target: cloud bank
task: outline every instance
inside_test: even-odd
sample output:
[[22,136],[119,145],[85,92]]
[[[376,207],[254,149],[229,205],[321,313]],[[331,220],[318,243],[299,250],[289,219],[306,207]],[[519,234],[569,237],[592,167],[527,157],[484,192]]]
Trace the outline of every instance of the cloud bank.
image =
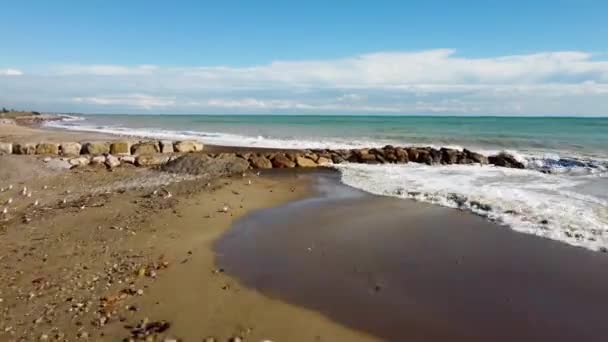
[[125,66],[121,65],[51,65],[40,72],[22,72],[16,69],[0,69],[0,103],[19,107],[43,106],[42,110],[80,111],[120,113],[143,112],[176,113],[366,113],[506,115],[608,115],[608,61],[594,58],[593,54],[577,51],[545,52],[532,54],[481,58],[459,57],[454,50],[439,49],[417,52],[381,52],[334,60],[276,61],[268,64],[246,67],[216,66],[186,67],[164,67],[152,65]]
[[19,76],[23,75],[23,72],[19,70],[15,69],[0,69],[0,76]]

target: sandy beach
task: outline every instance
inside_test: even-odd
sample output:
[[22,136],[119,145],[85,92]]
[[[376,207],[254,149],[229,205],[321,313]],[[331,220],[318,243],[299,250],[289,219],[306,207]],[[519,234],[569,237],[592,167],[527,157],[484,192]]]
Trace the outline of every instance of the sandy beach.
[[[1,265],[0,293],[2,312],[0,340],[73,340],[79,338],[113,341],[132,338],[139,341],[137,325],[148,321],[148,334],[159,340],[173,338],[189,341],[210,337],[220,342],[237,337],[253,340],[273,339],[310,341],[320,337],[331,340],[353,340],[365,335],[344,327],[313,311],[272,299],[243,286],[234,278],[228,276],[214,264],[213,242],[228,230],[233,220],[252,210],[274,206],[307,196],[310,192],[311,175],[295,173],[272,175],[250,173],[229,178],[201,179],[171,175],[159,171],[125,166],[109,171],[103,166],[63,170],[50,169],[39,157],[0,155],[1,203],[10,210],[0,223]],[[92,139],[89,134],[44,130],[19,126],[4,126],[1,131],[3,138],[65,141],[81,138]],[[33,194],[29,197],[20,194],[24,187]],[[95,136],[101,139],[115,138],[110,136]]]
[[[229,341],[505,341],[601,341],[607,330],[598,320],[608,303],[601,297],[608,280],[603,274],[608,261],[604,255],[512,231],[466,212],[410,201],[373,196],[341,184],[338,173],[329,169],[252,171],[228,177],[194,176],[125,165],[109,170],[101,165],[62,170],[52,168],[39,156],[0,155],[0,203],[9,210],[0,223],[0,276],[1,340],[12,341],[88,339],[92,340]],[[1,125],[0,141],[50,141],[113,140],[115,136]],[[215,152],[244,152],[244,148],[208,147]]]

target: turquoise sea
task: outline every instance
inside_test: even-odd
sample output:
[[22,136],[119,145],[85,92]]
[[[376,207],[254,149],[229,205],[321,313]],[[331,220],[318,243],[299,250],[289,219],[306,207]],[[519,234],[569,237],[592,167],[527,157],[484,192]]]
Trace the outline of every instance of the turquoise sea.
[[136,134],[170,134],[195,136],[212,143],[231,145],[245,145],[275,147],[348,146],[376,145],[388,143],[405,145],[409,144],[443,146],[449,145],[488,150],[510,149],[520,151],[560,153],[566,151],[576,156],[587,156],[608,157],[608,118],[478,117],[377,116],[245,115],[87,115],[85,121],[66,123],[88,129]]
[[347,148],[391,145],[416,145],[440,147],[466,148],[487,154],[508,151],[527,165],[526,169],[520,170],[478,165],[429,166],[412,163],[405,165],[371,165],[349,164],[336,166],[345,184],[379,195],[406,198],[470,211],[518,231],[538,235],[594,250],[608,251],[608,118],[522,117],[341,116],[240,115],[85,115],[81,117],[48,124],[57,128],[118,134],[127,136],[169,139],[196,139],[208,144],[284,148]]

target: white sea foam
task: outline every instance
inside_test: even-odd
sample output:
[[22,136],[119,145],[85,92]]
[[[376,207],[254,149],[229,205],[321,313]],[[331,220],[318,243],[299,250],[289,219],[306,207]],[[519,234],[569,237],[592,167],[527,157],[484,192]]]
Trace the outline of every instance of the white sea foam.
[[523,170],[475,165],[430,166],[412,163],[405,165],[383,165],[343,164],[335,166],[342,172],[342,181],[346,184],[374,194],[412,199],[470,211],[498,222],[518,231],[561,241],[593,250],[602,250],[608,247],[608,198],[596,195],[606,191],[585,193],[585,189],[595,189],[599,186],[608,187],[608,179],[603,175],[593,175],[577,176],[558,174],[547,174],[532,170]]
[[197,140],[209,144],[225,146],[235,146],[294,149],[303,149],[326,148],[345,149],[367,147],[379,147],[396,142],[385,140],[369,140],[361,139],[355,141],[349,138],[326,138],[322,139],[308,138],[303,138],[299,139],[295,138],[285,139],[273,137],[255,136],[251,136],[218,132],[193,131],[183,130],[178,131],[174,130],[147,128],[132,128],[117,126],[97,126],[82,124],[75,124],[69,121],[55,121],[47,122],[45,126],[77,131],[103,133],[124,136],[158,139],[172,139],[176,140],[185,139]]

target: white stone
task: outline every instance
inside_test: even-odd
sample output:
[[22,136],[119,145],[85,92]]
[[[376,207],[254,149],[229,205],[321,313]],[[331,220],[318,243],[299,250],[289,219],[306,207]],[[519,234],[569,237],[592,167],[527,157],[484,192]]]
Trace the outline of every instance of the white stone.
[[13,147],[12,143],[0,142],[0,155],[5,154],[12,154],[13,152]]
[[[89,158],[82,156],[81,157],[75,158],[69,160],[69,163],[74,166],[85,166],[89,164],[90,162]],[[49,188],[45,186],[45,189]]]
[[106,158],[105,163],[109,168],[114,168],[119,166],[120,164],[120,160],[116,157],[112,155],[108,155]]
[[92,157],[90,161],[91,161],[92,164],[101,164],[105,163],[106,157],[102,155],[100,156],[96,156]]
[[119,158],[122,163],[135,164],[135,162],[136,158],[133,156],[123,156]]
[[76,156],[80,155],[82,147],[81,144],[74,142],[64,142],[60,144],[60,150],[62,155],[67,156]]
[[186,140],[188,141],[180,141],[175,143],[174,146],[176,152],[188,153],[189,152],[195,152],[202,151],[204,146],[201,142],[190,140]]

